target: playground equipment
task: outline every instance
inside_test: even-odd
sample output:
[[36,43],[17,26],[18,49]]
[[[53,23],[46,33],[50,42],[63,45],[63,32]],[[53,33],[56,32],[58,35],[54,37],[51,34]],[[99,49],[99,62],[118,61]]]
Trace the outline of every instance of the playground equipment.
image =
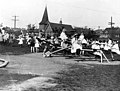
[[[104,59],[105,60],[109,63],[110,62],[108,58],[106,56],[102,50],[97,50],[96,53],[93,51],[95,50],[89,49],[83,49],[80,51],[90,51],[95,53],[92,54],[97,55],[101,56],[100,57],[100,61],[102,64],[103,61],[103,57]],[[70,48],[71,48],[71,46],[67,46],[69,47],[59,49],[52,52],[49,51],[44,54],[43,56],[45,57],[49,57],[53,54],[64,50]],[[99,53],[99,54],[98,55],[98,53]],[[89,57],[88,56],[88,58],[89,58]]]

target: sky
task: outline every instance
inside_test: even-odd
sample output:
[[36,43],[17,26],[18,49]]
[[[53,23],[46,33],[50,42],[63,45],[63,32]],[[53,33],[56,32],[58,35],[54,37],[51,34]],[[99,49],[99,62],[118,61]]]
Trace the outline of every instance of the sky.
[[14,22],[13,21],[14,17],[16,14],[18,20],[17,23],[17,27],[22,28],[26,28],[28,24],[34,24],[37,26],[42,19],[46,4],[47,6],[48,14],[50,22],[59,23],[61,17],[64,24],[69,24],[73,26],[81,27],[85,27],[86,26],[89,28],[94,28],[92,29],[98,28],[99,25],[101,29],[102,28],[110,27],[110,25],[108,25],[108,21],[109,23],[112,15],[113,19],[113,22],[116,24],[113,26],[118,27],[120,27],[120,0],[0,0],[0,23],[3,23],[3,26],[13,27]]

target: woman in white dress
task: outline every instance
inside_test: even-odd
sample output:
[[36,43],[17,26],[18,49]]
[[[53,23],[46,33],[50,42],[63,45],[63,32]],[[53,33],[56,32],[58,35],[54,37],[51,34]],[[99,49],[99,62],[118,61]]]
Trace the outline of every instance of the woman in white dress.
[[94,50],[93,54],[96,56],[102,57],[102,55],[100,51],[100,45],[99,41],[93,41],[92,44],[92,49]]
[[113,45],[111,48],[111,51],[117,53],[119,56],[120,54],[120,52],[118,43],[115,41],[114,40]]
[[64,40],[68,39],[67,34],[66,36],[65,31],[64,28],[59,37],[60,38],[62,39],[60,40]]
[[78,41],[77,36],[76,36],[74,37],[73,37],[71,41],[72,45],[71,49],[71,53],[76,53],[78,49],[81,50],[82,50],[82,43],[79,43],[82,41]]

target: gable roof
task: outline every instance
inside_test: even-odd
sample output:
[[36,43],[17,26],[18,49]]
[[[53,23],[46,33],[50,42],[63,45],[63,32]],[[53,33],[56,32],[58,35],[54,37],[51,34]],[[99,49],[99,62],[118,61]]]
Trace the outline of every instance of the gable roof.
[[56,29],[61,29],[61,31],[64,27],[67,31],[72,31],[73,29],[71,25],[64,24],[54,23],[50,22],[51,28],[55,30]]
[[47,24],[45,23],[49,22],[48,14],[47,11],[47,7],[46,5],[45,9],[42,19],[42,21],[38,24]]
[[106,28],[104,31],[104,33],[109,33],[116,34],[120,34],[120,28],[117,27],[115,28],[110,29],[112,28]]

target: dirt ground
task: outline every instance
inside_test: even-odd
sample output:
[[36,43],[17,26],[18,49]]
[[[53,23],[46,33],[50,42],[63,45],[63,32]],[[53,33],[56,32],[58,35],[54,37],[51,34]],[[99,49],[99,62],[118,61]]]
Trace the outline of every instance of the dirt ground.
[[[119,61],[117,61],[109,63],[106,62],[102,63],[92,60],[94,61],[75,61],[75,58],[72,59],[72,58],[60,56],[56,56],[49,58],[44,58],[42,55],[42,53],[35,53],[20,55],[9,55],[9,53],[5,55],[0,55],[0,58],[2,58],[9,61],[10,62],[6,68],[1,68],[0,71],[0,80],[1,82],[0,87],[0,91],[39,91],[40,88],[49,88],[54,87],[58,84],[56,83],[50,83],[55,80],[52,78],[56,76],[56,72],[59,72],[63,70],[68,70],[69,65],[73,64],[76,65],[76,64],[83,68],[88,69],[94,68],[94,65],[103,65],[107,66],[114,65],[119,65],[120,63]],[[48,90],[40,90],[43,91],[50,91]],[[72,91],[74,91],[75,90],[70,90]],[[68,91],[70,91],[69,90],[65,90]],[[77,57],[76,59],[78,60]],[[58,91],[60,90],[55,90]],[[90,91],[92,91],[91,89]],[[32,90],[33,89],[35,90]]]
[[[59,71],[67,68],[67,61],[70,62],[69,59],[67,60],[66,61],[64,57],[60,57],[44,58],[42,55],[42,53],[31,53],[33,54],[16,55],[8,55],[10,54],[4,55],[0,55],[0,58],[2,58],[10,62],[6,68],[2,68],[0,69],[1,73],[4,77],[2,78],[4,79],[2,83],[0,85],[0,91],[13,91],[17,89],[17,90],[20,89],[24,89],[24,90],[35,86],[37,84],[38,84],[37,87],[34,87],[37,89],[41,87],[38,85],[40,84],[41,86],[41,80],[43,85],[44,84],[48,84],[43,87],[50,85],[48,86],[54,85],[56,84],[52,84],[44,83],[43,82],[44,81],[51,79],[53,79],[51,77],[57,74],[54,74]],[[26,85],[24,84],[28,84],[29,82],[29,85]],[[8,82],[9,81],[11,82]],[[39,84],[38,83],[39,81]],[[18,85],[20,86],[17,86]]]

